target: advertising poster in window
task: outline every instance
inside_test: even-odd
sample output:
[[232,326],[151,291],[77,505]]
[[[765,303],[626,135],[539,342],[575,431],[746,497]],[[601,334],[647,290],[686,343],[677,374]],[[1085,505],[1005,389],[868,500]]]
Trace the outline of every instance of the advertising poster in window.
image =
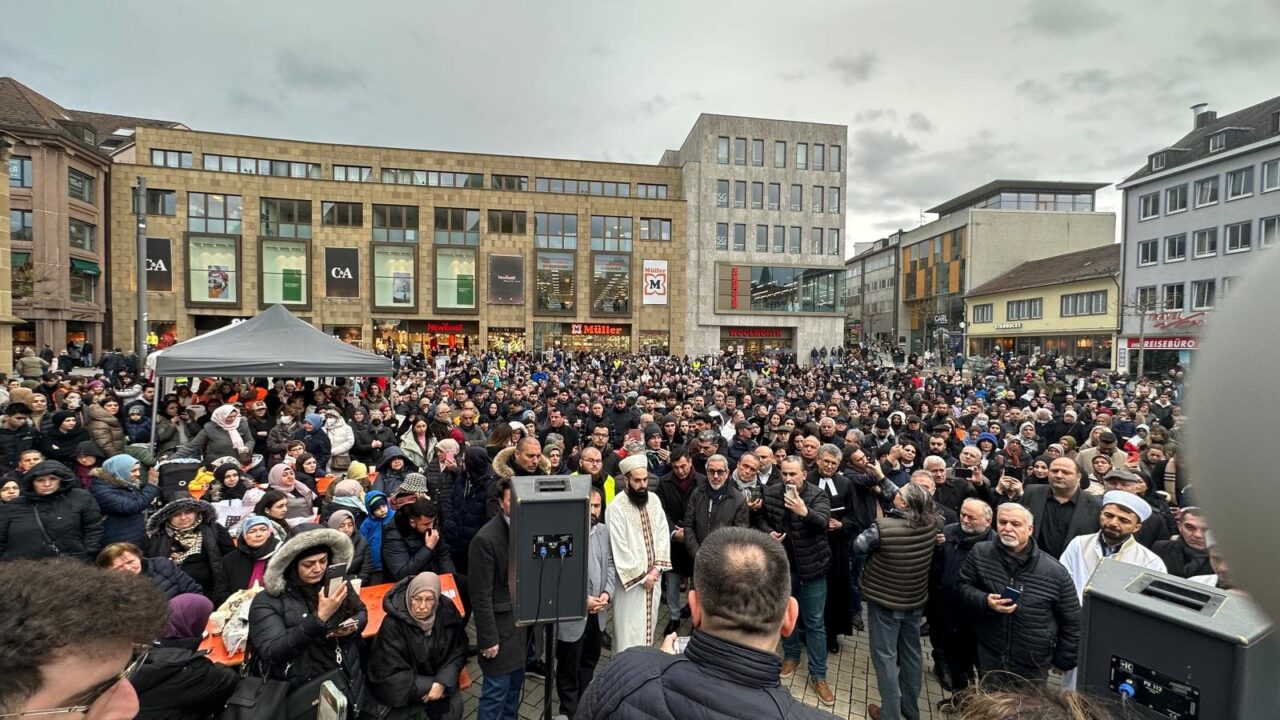
[[303,296],[302,289],[303,281],[302,279],[303,275],[301,270],[293,269],[284,269],[282,272],[282,302],[303,302]]
[[392,303],[408,305],[412,303],[412,276],[406,272],[394,272],[392,276]]
[[227,298],[230,283],[228,267],[221,265],[207,265],[207,295],[210,300],[222,300]]
[[305,279],[308,275],[307,244],[300,242],[273,240],[262,244],[262,299],[265,304],[286,303],[304,303],[308,301]]
[[325,262],[326,296],[333,298],[359,298],[359,248],[325,248]]
[[171,245],[168,238],[146,238],[146,264],[147,286],[148,291],[165,292],[172,291],[172,267]]
[[417,303],[414,291],[416,275],[416,255],[411,248],[384,247],[380,246],[373,249],[372,271],[374,279],[374,305],[381,307],[396,307],[413,306]]
[[666,260],[643,260],[643,280],[642,305],[668,305],[668,265]]
[[523,256],[489,255],[489,265],[488,302],[492,304],[520,305],[524,304],[524,285]]
[[237,303],[235,270],[237,263],[237,248],[235,242],[228,239],[204,237],[191,237],[188,242],[187,264],[189,276],[189,291],[192,301],[198,302]]
[[464,249],[439,249],[436,256],[436,307],[442,309],[474,309],[476,305],[475,289],[476,271],[476,255],[474,250]]

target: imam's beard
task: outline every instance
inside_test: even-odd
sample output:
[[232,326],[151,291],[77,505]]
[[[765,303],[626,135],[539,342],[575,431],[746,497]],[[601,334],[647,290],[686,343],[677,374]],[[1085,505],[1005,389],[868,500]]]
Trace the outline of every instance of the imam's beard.
[[627,495],[636,506],[642,507],[646,505],[648,500],[648,492],[647,488],[633,489],[629,484],[625,490]]

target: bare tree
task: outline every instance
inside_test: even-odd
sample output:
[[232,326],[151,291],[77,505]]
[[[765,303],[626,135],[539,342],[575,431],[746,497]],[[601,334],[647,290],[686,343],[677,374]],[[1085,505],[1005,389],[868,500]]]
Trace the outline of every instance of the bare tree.
[[1124,316],[1137,316],[1139,323],[1139,339],[1137,377],[1139,381],[1145,377],[1145,336],[1147,320],[1150,313],[1166,311],[1165,304],[1157,293],[1151,293],[1149,297],[1144,298],[1136,289],[1131,296],[1120,303],[1119,312],[1122,324]]

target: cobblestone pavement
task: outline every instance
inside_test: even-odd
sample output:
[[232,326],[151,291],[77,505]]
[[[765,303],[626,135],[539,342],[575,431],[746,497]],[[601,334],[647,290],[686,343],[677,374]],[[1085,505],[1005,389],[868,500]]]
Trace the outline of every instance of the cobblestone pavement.
[[[841,653],[828,656],[828,679],[836,696],[834,707],[821,706],[809,685],[806,664],[802,657],[801,665],[792,678],[782,681],[795,697],[806,704],[832,712],[836,717],[857,720],[865,719],[867,704],[880,703],[874,670],[871,666],[867,632],[856,632],[853,636],[840,638]],[[927,668],[931,666],[930,647],[926,639],[924,651],[925,674],[924,687],[919,707],[921,720],[943,720],[949,716],[936,710],[936,705],[944,696],[940,686]],[[543,679],[526,677],[519,716],[525,720],[538,720],[543,717]],[[465,694],[464,719],[471,720],[476,718],[482,675],[474,658],[468,665],[469,674],[477,680]],[[597,672],[601,671],[609,661],[611,653],[604,649]],[[659,632],[666,626],[668,616],[664,607],[657,625]],[[686,619],[679,632],[686,635],[691,631],[691,626]]]

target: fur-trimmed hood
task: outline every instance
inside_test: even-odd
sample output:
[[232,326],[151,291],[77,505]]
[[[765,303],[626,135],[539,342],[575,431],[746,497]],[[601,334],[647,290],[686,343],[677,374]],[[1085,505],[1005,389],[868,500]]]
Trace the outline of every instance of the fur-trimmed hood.
[[[507,447],[497,453],[492,462],[492,469],[496,477],[500,479],[508,479],[516,475],[515,469],[512,464],[514,455],[516,451],[516,447]],[[551,470],[549,459],[540,454],[538,464],[539,474],[550,474]]]
[[213,525],[217,523],[218,517],[217,512],[212,505],[204,501],[191,498],[180,498],[167,504],[151,515],[146,524],[146,530],[148,537],[156,537],[161,533],[169,520],[179,512],[190,510],[196,511],[200,517],[199,520],[201,525]]
[[343,533],[332,529],[317,529],[299,533],[278,548],[269,561],[263,577],[265,590],[269,595],[278,596],[282,594],[286,587],[285,573],[294,562],[309,551],[319,547],[328,547],[332,553],[331,563],[350,563],[353,555],[352,541]]
[[103,468],[99,467],[91,470],[89,474],[93,478],[101,481],[113,487],[136,490],[141,486],[130,483],[128,480],[121,479],[113,473]]

